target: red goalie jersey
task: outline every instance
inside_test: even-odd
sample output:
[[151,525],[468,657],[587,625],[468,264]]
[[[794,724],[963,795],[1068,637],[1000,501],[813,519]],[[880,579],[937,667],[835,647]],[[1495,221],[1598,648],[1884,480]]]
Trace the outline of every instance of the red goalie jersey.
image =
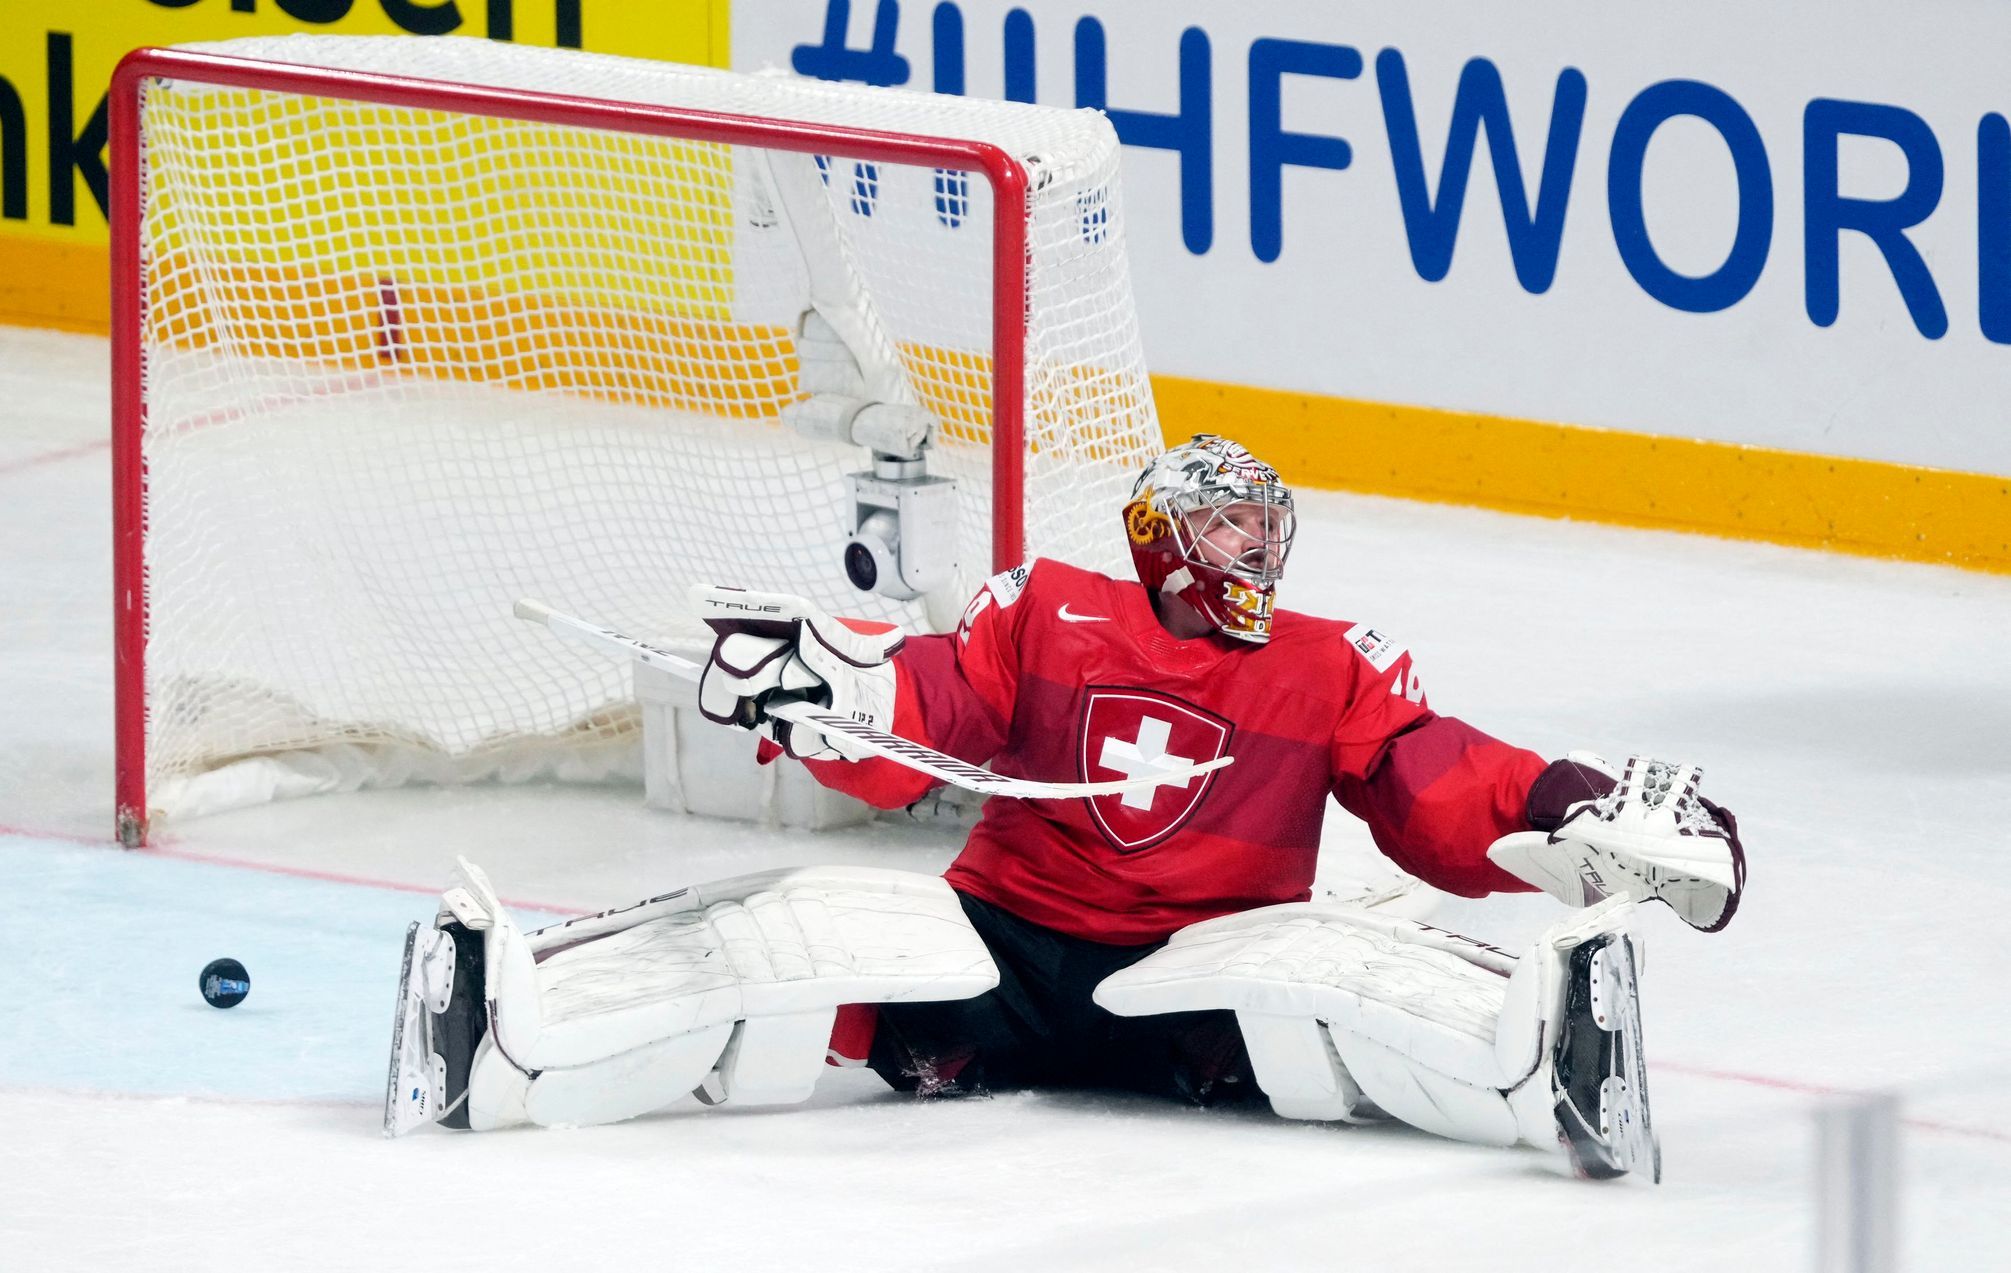
[[[1429,710],[1405,648],[1373,629],[1279,610],[1265,645],[1176,638],[1161,625],[1142,586],[1043,559],[995,577],[973,598],[955,635],[910,638],[897,656],[896,732],[1004,774],[1048,781],[1100,781],[1233,756],[1227,768],[1143,791],[1071,800],[991,800],[946,877],[954,887],[1039,924],[1102,943],[1144,944],[1216,915],[1309,897],[1328,794],[1368,824],[1379,847],[1400,866],[1439,888],[1468,896],[1530,888],[1489,863],[1484,851],[1500,834],[1527,829],[1525,799],[1545,760]],[[927,791],[929,779],[887,761],[810,763],[819,781],[885,808],[909,804]]]

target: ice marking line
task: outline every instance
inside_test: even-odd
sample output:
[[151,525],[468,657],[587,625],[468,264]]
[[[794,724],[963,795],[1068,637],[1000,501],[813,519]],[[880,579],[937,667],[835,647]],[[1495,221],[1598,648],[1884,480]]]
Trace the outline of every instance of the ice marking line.
[[[1662,1061],[1657,1061],[1654,1066],[1656,1070],[1818,1096],[1861,1095],[1866,1089],[1803,1082]],[[1983,1127],[1954,1124],[1929,1119],[1901,1118],[1902,1125],[1916,1129],[2011,1143],[2011,1133]]]
[[28,840],[52,840],[73,844],[95,847],[116,847],[116,840],[110,835],[94,837],[65,832],[33,830],[0,823],[0,837],[16,837]]
[[[441,890],[439,886],[399,882],[361,875],[226,857],[152,843],[141,849],[124,850],[110,837],[95,838],[60,832],[31,830],[0,824],[0,838],[18,838],[25,841],[50,840],[90,847],[99,847],[172,860],[179,860],[314,880],[436,896]],[[582,908],[505,897],[499,899],[510,907],[576,917],[591,913]]]
[[[217,856],[184,849],[148,847],[126,851],[138,854],[321,881],[436,896],[442,891],[440,886],[398,882],[354,874]],[[574,916],[589,914],[585,909],[499,896],[500,901],[511,908]]]
[[109,451],[109,440],[103,440],[7,461],[0,461],[0,475],[6,475],[61,461]]
[[1969,1127],[1932,1120],[1903,1118],[1901,1122],[1905,1126],[1921,1130],[1930,1131],[2007,1143],[2011,1143],[2011,1133],[1980,1127]]
[[1657,1061],[1655,1069],[1693,1076],[1745,1083],[1774,1089],[1821,1096],[1854,1094],[1858,1089],[1847,1088],[1701,1067],[1663,1061]]
[[118,1091],[98,1088],[70,1088],[0,1084],[0,1098],[43,1098],[48,1097],[178,1105],[193,1104],[218,1106],[293,1107],[341,1109],[374,1109],[382,1107],[382,1100],[327,1097],[242,1097],[225,1094],[198,1092],[156,1093]]

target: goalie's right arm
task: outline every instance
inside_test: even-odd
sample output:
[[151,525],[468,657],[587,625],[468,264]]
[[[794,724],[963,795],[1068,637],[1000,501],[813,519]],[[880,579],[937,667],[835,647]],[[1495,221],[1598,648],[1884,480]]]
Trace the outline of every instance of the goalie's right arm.
[[905,640],[894,626],[836,619],[801,597],[701,584],[691,590],[692,601],[716,638],[700,682],[699,708],[707,720],[759,730],[787,754],[801,760],[863,760],[869,755],[842,736],[819,734],[772,717],[766,709],[776,701],[809,702],[881,730],[893,732],[898,690],[892,659]]

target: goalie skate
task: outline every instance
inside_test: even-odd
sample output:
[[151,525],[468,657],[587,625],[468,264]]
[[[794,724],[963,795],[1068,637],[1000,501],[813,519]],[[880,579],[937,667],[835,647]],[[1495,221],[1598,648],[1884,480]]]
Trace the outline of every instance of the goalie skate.
[[1642,1170],[1659,1183],[1660,1154],[1650,1118],[1633,943],[1624,933],[1607,933],[1579,946],[1570,953],[1564,1018],[1555,1055],[1553,1082],[1560,1142],[1580,1177],[1600,1180]]
[[383,1126],[386,1137],[396,1137],[424,1124],[440,1121],[466,1126],[466,1114],[462,1107],[474,1050],[483,1032],[482,939],[459,924],[431,928],[415,921],[408,929],[403,956],[387,1082]]

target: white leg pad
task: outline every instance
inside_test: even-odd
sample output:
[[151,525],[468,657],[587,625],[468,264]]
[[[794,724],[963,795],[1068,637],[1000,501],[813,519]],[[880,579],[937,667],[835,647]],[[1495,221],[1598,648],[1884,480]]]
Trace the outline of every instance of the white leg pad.
[[1617,898],[1552,929],[1523,959],[1416,922],[1340,906],[1305,902],[1268,907],[1197,924],[1176,933],[1164,949],[1101,982],[1094,1000],[1124,1016],[1224,1008],[1236,1011],[1257,1080],[1277,1112],[1284,1117],[1359,1121],[1387,1115],[1442,1135],[1489,1144],[1556,1142],[1547,1066],[1564,987],[1564,953],[1597,932],[1623,927],[1632,905]]
[[672,1036],[578,1068],[544,1070],[529,1084],[523,1112],[528,1121],[544,1126],[582,1126],[618,1121],[659,1109],[692,1092],[716,1066],[735,1029],[730,1023]]
[[796,1103],[807,1099],[825,1068],[825,1060],[836,1016],[836,1007],[783,1015],[752,1017],[737,1024],[718,1066],[724,1100],[744,1105]]
[[489,1031],[478,1050],[469,1088],[471,1126],[604,1123],[662,1107],[718,1074],[716,1090],[737,1103],[787,1103],[806,1099],[820,1074],[838,1005],[967,998],[996,986],[997,968],[943,880],[906,872],[844,867],[773,871],[697,887],[528,934],[518,932],[476,869],[464,863],[464,886],[448,892],[449,905],[464,923],[484,929]]
[[1504,1093],[1497,1088],[1472,1084],[1421,1065],[1418,1061],[1367,1036],[1330,1024],[1328,1030],[1345,1067],[1364,1094],[1389,1116],[1438,1135],[1485,1144],[1510,1145],[1518,1139],[1517,1127]]
[[478,1045],[471,1068],[466,1097],[470,1130],[488,1130],[531,1122],[526,1106],[531,1084],[530,1078],[506,1060],[497,1048],[493,1037],[485,1037]]
[[1239,1010],[1236,1018],[1258,1082],[1276,1113],[1283,1117],[1305,1120],[1363,1122],[1376,1121],[1380,1112],[1367,1100],[1341,1059],[1325,1024],[1312,1016],[1278,1014]]

